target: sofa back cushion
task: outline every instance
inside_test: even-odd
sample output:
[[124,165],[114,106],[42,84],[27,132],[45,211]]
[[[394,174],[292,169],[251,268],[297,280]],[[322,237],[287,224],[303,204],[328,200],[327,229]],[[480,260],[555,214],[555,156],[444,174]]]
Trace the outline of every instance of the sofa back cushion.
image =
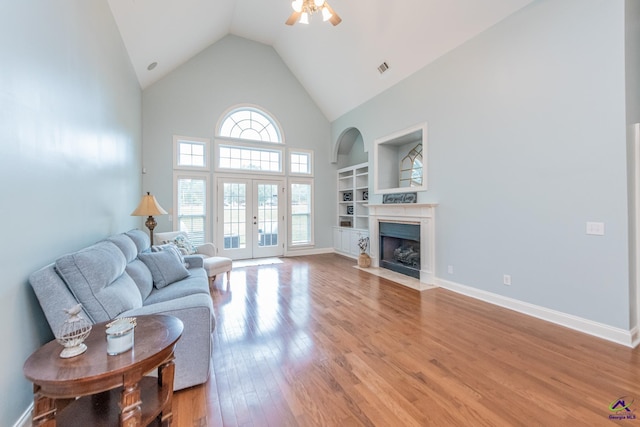
[[124,233],[131,238],[136,245],[138,253],[146,252],[150,250],[150,238],[148,233],[138,229],[134,229]]
[[128,263],[124,271],[133,279],[139,290],[143,301],[149,296],[153,289],[153,280],[151,272],[147,266],[140,260],[136,258],[136,259]]
[[142,306],[142,297],[136,285],[129,275],[125,273],[126,260],[124,254],[113,242],[103,241],[77,252],[63,256],[56,261],[55,266],[57,272],[63,279],[77,300],[81,303],[93,322],[97,323],[114,318],[124,311]]
[[[127,264],[125,270],[128,275],[133,279],[139,290],[143,301],[149,296],[153,288],[153,283],[151,273],[144,263],[137,258],[138,252],[138,246],[131,236],[125,233],[122,233],[108,238],[107,240],[112,242],[123,252]],[[144,248],[146,234],[141,236],[133,230],[129,233],[138,241],[140,247]]]
[[138,250],[136,243],[126,234],[122,233],[122,234],[115,235],[108,238],[107,240],[115,244],[122,252],[125,257],[126,264],[137,258]]

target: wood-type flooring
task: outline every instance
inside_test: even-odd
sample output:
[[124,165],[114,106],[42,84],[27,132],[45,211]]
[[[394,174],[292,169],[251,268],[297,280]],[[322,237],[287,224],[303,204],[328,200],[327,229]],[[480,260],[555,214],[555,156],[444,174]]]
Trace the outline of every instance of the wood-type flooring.
[[635,350],[439,288],[418,292],[352,267],[355,261],[331,253],[326,255],[284,258],[282,264],[233,269],[230,288],[220,275],[213,284],[212,296],[217,318],[211,377],[206,384],[175,393],[173,403],[174,427],[235,426],[634,426],[640,427],[640,352]]

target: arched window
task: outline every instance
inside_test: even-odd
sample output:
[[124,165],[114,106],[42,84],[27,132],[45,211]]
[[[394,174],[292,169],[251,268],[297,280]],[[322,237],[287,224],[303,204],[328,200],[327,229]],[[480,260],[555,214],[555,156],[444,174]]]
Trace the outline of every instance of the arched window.
[[276,121],[266,113],[257,108],[244,106],[232,110],[226,114],[221,123],[218,136],[247,140],[278,143],[282,143],[281,133]]

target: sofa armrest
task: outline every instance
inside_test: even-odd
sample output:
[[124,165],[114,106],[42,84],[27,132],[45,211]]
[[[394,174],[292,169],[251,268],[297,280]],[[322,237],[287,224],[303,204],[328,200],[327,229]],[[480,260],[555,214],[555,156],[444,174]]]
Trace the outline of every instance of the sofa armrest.
[[203,268],[204,264],[203,263],[203,256],[201,255],[196,254],[194,255],[185,255],[184,257],[184,261],[189,264],[188,269],[195,268]]
[[[31,274],[29,278],[30,283],[36,296],[53,334],[60,330],[68,317],[64,310],[72,307],[79,303],[78,301],[62,279],[57,273],[53,263]],[[82,313],[83,317],[93,323],[95,323],[83,308]]]
[[210,257],[216,256],[216,250],[217,252],[215,245],[212,243],[204,243],[204,244],[197,247],[197,253],[200,254]]
[[144,306],[121,313],[118,317],[128,317],[155,314],[171,315],[180,319],[184,325],[183,333],[176,345],[174,391],[200,384],[205,383],[209,377],[210,371],[213,340],[212,334],[215,327],[215,317],[211,298],[209,294],[200,293]]

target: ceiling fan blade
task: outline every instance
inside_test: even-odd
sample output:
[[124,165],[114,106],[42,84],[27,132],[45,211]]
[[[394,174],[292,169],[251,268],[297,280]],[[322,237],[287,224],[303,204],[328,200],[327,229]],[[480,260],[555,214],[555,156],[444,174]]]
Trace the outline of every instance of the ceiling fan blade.
[[290,16],[285,23],[287,25],[292,25],[296,23],[299,19],[301,15],[301,12],[298,12],[294,11]]
[[325,3],[325,7],[327,7],[327,8],[332,15],[329,19],[329,21],[333,26],[337,26],[338,24],[342,22],[342,20],[338,15],[332,8],[328,3]]

